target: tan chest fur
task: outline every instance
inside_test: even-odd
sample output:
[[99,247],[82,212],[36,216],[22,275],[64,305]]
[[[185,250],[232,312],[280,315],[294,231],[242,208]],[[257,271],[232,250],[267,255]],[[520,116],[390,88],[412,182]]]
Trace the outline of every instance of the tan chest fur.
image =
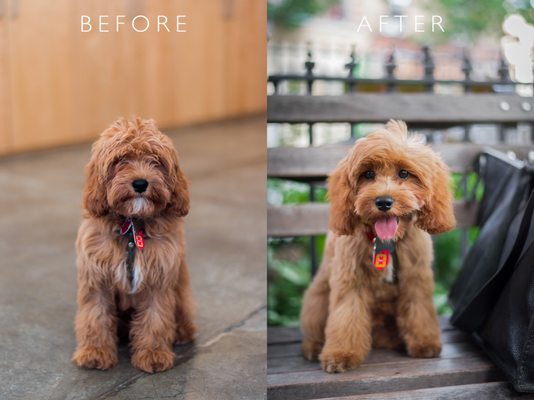
[[[143,250],[136,249],[134,261],[132,266],[133,278],[132,282],[128,277],[126,261],[128,238],[119,235],[117,231],[93,220],[84,220],[80,229],[84,237],[79,236],[77,242],[79,275],[96,286],[115,287],[121,295],[135,295],[151,289],[175,285],[178,278],[179,267],[184,256],[184,244],[178,231],[162,234],[157,232],[153,237],[148,230]],[[90,269],[84,265],[93,265]]]

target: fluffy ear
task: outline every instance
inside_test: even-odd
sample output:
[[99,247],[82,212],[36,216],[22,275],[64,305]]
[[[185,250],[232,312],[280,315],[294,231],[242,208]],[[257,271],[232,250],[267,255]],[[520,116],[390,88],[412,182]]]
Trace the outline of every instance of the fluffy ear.
[[94,152],[90,161],[86,167],[86,180],[84,189],[82,202],[83,208],[87,210],[90,215],[94,217],[100,217],[105,215],[109,212],[109,207],[107,201],[106,191],[104,185],[104,177],[101,177],[97,163],[98,158]]
[[431,234],[439,234],[453,229],[456,225],[453,207],[453,201],[452,192],[450,186],[450,174],[448,169],[441,159],[434,160],[432,183],[430,190],[430,194],[422,208],[418,219],[417,224],[420,228]]
[[176,154],[173,154],[173,162],[171,182],[172,190],[171,201],[169,206],[169,210],[176,213],[180,217],[187,215],[189,211],[190,203],[189,199],[188,182],[184,175],[179,166],[178,161]]
[[350,184],[349,179],[348,162],[345,158],[338,165],[336,169],[331,175],[328,180],[328,196],[331,204],[330,208],[329,223],[330,229],[336,233],[342,235],[352,235],[356,227],[358,220],[354,212],[354,206],[353,189]]

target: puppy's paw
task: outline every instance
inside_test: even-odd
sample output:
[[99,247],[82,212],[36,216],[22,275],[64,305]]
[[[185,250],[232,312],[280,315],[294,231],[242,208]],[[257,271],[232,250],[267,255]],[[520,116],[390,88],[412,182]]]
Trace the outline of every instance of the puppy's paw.
[[196,328],[193,323],[184,323],[186,324],[181,324],[177,326],[175,344],[181,345],[182,344],[186,344],[195,341]]
[[361,364],[364,358],[354,352],[340,351],[323,351],[319,357],[321,362],[321,366],[324,371],[329,373],[333,373],[344,372],[355,368]]
[[439,357],[441,350],[441,343],[438,339],[434,341],[425,341],[417,342],[419,341],[414,341],[407,346],[407,350],[408,354],[412,357],[419,358],[432,358]]
[[311,361],[317,360],[319,355],[321,352],[323,345],[323,344],[318,342],[307,339],[304,339],[302,344],[302,348],[303,354],[305,358]]
[[112,349],[104,347],[99,348],[95,347],[83,347],[77,349],[73,355],[72,360],[77,366],[84,368],[106,370],[116,365],[118,361],[118,357],[116,349]]
[[137,350],[133,355],[131,361],[133,366],[141,370],[149,373],[165,371],[173,367],[174,363],[175,355],[171,350]]

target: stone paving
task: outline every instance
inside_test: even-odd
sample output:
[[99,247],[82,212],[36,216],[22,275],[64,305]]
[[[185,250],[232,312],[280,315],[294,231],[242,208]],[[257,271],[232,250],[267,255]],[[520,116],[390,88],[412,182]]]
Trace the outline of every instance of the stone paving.
[[75,311],[76,276],[74,242],[80,218],[80,198],[83,182],[83,167],[89,158],[89,144],[8,158],[0,161],[0,399],[203,399],[261,399],[265,397],[266,309],[265,236],[266,232],[265,191],[266,162],[265,139],[265,121],[261,116],[207,125],[180,129],[170,133],[178,149],[182,167],[191,182],[191,211],[186,220],[189,265],[191,270],[194,294],[198,303],[197,319],[199,335],[195,346],[176,346],[177,366],[170,371],[152,375],[138,371],[130,365],[127,347],[121,346],[119,365],[109,371],[82,370],[71,364],[70,358],[75,345],[72,323]]

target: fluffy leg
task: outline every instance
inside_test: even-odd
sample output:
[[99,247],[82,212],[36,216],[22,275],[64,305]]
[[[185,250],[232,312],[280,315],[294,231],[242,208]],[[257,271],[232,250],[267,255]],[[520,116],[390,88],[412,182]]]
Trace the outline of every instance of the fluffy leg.
[[371,328],[371,317],[365,299],[365,294],[362,290],[346,285],[343,289],[333,287],[330,296],[330,307],[325,331],[326,341],[320,357],[322,368],[327,372],[343,372],[354,368],[361,364],[370,351],[372,343]]
[[401,260],[401,265],[406,266],[399,279],[399,295],[397,313],[397,323],[401,335],[406,345],[407,351],[410,356],[427,358],[438,357],[441,352],[440,328],[436,312],[433,305],[433,277],[430,265],[431,243],[426,252],[422,251],[419,263],[410,263],[409,259]]
[[78,309],[75,320],[75,331],[77,342],[77,347],[71,360],[80,367],[106,370],[117,364],[118,360],[117,349],[117,318],[115,314],[115,308],[111,294],[108,290],[91,288],[84,282],[79,281],[78,288]]
[[196,327],[194,321],[194,305],[191,288],[189,272],[185,260],[180,267],[179,272],[179,277],[176,292],[177,299],[176,312],[176,344],[182,344],[191,342],[195,339]]
[[408,354],[413,357],[430,358],[439,356],[441,352],[440,328],[436,313],[433,307],[431,295],[423,298],[406,299],[400,303],[397,319],[401,334],[405,342]]
[[175,292],[171,290],[160,289],[155,291],[147,290],[139,300],[138,306],[131,322],[130,339],[132,351],[132,357],[131,361],[134,367],[149,373],[163,371],[173,368],[175,355],[172,350],[172,345],[175,338],[175,322],[176,300]]
[[305,293],[300,317],[303,336],[302,350],[305,358],[309,360],[316,360],[324,344],[326,322],[328,314],[328,298],[329,294],[328,277],[324,267],[321,268],[310,286]]
[[334,253],[334,237],[330,233],[327,238],[323,262],[319,270],[313,280],[309,288],[305,291],[300,317],[303,339],[302,348],[304,357],[310,360],[316,360],[320,353],[324,344],[325,336],[325,328],[328,315],[328,311],[330,288],[328,283],[330,266]]

